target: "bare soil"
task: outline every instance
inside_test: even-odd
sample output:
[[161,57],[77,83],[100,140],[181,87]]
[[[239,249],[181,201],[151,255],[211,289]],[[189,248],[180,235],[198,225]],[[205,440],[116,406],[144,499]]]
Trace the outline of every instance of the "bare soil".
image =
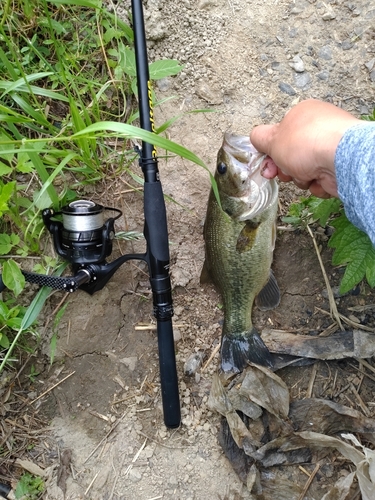
[[[201,287],[199,279],[204,257],[202,229],[210,186],[208,174],[202,168],[180,159],[159,160],[163,189],[174,201],[167,201],[174,307],[174,329],[183,423],[176,431],[164,427],[159,386],[157,341],[153,329],[138,330],[136,326],[153,324],[152,301],[145,267],[137,262],[124,264],[103,290],[90,297],[81,290],[67,297],[68,307],[58,327],[57,351],[54,364],[49,366],[51,327],[47,328],[43,349],[33,363],[39,375],[24,396],[32,400],[66,376],[72,375],[32,406],[48,428],[23,457],[50,469],[44,499],[92,499],[167,500],[246,499],[251,497],[217,442],[220,417],[206,406],[213,376],[218,367],[218,354],[193,377],[184,376],[184,362],[195,352],[203,353],[206,362],[220,341],[222,314],[220,298],[212,287]],[[314,97],[332,102],[358,115],[372,110],[374,90],[371,62],[375,56],[374,26],[375,10],[371,1],[343,2],[296,1],[202,0],[162,2],[147,0],[146,13],[151,58],[174,57],[186,64],[182,75],[156,82],[157,97],[175,97],[155,109],[158,125],[179,114],[183,116],[167,131],[170,138],[197,153],[214,172],[217,151],[227,128],[246,135],[255,124],[279,120],[290,107],[305,98]],[[333,322],[322,310],[329,311],[324,280],[311,237],[300,231],[290,231],[281,220],[289,205],[303,193],[289,185],[281,185],[280,218],[273,268],[283,295],[278,309],[265,313],[254,309],[254,323],[259,331],[268,327],[312,335],[320,333]],[[311,395],[333,400],[364,411],[350,387],[353,382],[371,417],[374,413],[375,381],[358,373],[358,362],[350,360],[318,362]],[[125,173],[99,191],[85,194],[93,200],[121,208],[125,214],[116,228],[143,231],[142,194],[130,190]],[[348,465],[338,459],[327,458],[304,499],[318,500]],[[374,302],[374,295],[364,283],[351,295],[336,299],[341,314],[356,314],[363,324],[374,325],[373,312],[354,313],[347,308]],[[314,366],[284,369],[278,373],[289,386],[292,400],[306,397]],[[338,286],[343,270],[333,268],[325,234],[316,234],[331,285]],[[144,241],[115,247],[113,258],[124,252],[143,251]],[[316,464],[305,464],[305,472],[297,469],[293,479],[303,487]],[[64,296],[54,293],[48,307],[52,312]],[[299,57],[304,64],[303,72],[294,70]],[[204,107],[212,113],[186,113]],[[277,490],[270,499],[279,500]]]

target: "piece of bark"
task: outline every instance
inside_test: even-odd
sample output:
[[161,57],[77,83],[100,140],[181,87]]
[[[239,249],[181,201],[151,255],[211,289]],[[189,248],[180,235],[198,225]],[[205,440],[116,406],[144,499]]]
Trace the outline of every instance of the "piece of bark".
[[262,331],[262,339],[270,351],[274,353],[286,354],[298,357],[304,357],[325,360],[341,359],[349,357],[364,358],[371,358],[375,353],[375,334],[359,330],[354,330],[337,332],[328,337],[300,335],[280,330],[266,329]]

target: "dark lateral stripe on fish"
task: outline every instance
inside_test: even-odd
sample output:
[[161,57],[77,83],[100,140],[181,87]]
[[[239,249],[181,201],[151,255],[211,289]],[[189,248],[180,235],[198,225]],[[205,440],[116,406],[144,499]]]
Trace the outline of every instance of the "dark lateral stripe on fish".
[[221,350],[221,367],[224,372],[241,372],[250,362],[271,368],[273,365],[273,357],[255,329],[250,333],[247,337],[235,338],[224,335],[223,334]]

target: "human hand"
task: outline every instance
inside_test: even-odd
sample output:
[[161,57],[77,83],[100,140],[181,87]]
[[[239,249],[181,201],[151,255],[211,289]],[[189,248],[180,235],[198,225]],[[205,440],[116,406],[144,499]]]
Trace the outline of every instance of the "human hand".
[[262,176],[269,179],[278,176],[280,180],[285,182],[292,181],[302,189],[309,189],[313,195],[323,198],[338,197],[334,163],[336,149],[342,137],[346,130],[361,121],[349,113],[331,104],[311,99],[300,103],[288,111],[280,123],[255,127],[250,134],[251,141],[257,150],[268,155],[263,162],[262,169]]

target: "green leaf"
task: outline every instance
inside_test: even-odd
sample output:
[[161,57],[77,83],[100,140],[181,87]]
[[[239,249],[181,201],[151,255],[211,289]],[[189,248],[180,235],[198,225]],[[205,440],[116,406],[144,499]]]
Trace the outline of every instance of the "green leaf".
[[95,9],[99,9],[103,6],[101,0],[46,0],[49,2],[56,5],[74,5],[78,6],[94,8]]
[[324,227],[326,226],[328,220],[333,214],[338,213],[341,205],[341,201],[338,198],[322,199],[311,197],[311,201],[309,204],[310,209],[311,209],[314,220],[318,219],[321,226]]
[[[12,154],[2,153],[3,150],[6,149],[7,146],[4,147],[4,145],[0,145],[0,157],[6,160],[7,160],[8,163],[11,163],[13,159],[14,155],[15,154]],[[10,136],[3,131],[0,131],[0,141],[8,142],[12,140]]]
[[5,261],[3,265],[2,279],[6,287],[13,291],[16,297],[21,293],[25,285],[25,278],[22,273],[20,269],[16,263],[13,259],[8,259],[10,260]]
[[12,168],[6,165],[2,162],[0,160],[0,176],[4,176],[10,174],[12,172]]
[[0,215],[5,212],[9,211],[8,203],[14,193],[16,185],[16,181],[14,181],[3,185],[4,186],[0,186]]
[[328,246],[335,249],[332,259],[333,265],[347,265],[346,269],[340,285],[340,292],[345,293],[352,289],[365,277],[371,287],[375,286],[375,250],[369,237],[362,231],[357,228],[346,218],[345,214],[342,213],[340,217],[336,219],[332,222],[332,226],[335,227],[335,231],[328,243]]
[[8,337],[3,333],[0,332],[0,347],[7,349],[8,349],[10,344],[9,341]]
[[121,67],[126,74],[135,78],[136,74],[136,66],[135,55],[134,51],[130,48],[126,46],[121,42],[119,42],[118,46],[119,58],[118,62]]
[[4,233],[0,234],[0,255],[5,255],[9,253],[12,248],[13,245],[12,244],[10,236],[7,234]]
[[57,333],[54,333],[51,338],[50,343],[50,365],[52,365],[54,360],[55,355],[57,346]]
[[154,80],[161,79],[170,76],[178,74],[183,68],[177,60],[168,59],[166,60],[159,60],[154,62],[149,65],[149,70],[150,78]]

